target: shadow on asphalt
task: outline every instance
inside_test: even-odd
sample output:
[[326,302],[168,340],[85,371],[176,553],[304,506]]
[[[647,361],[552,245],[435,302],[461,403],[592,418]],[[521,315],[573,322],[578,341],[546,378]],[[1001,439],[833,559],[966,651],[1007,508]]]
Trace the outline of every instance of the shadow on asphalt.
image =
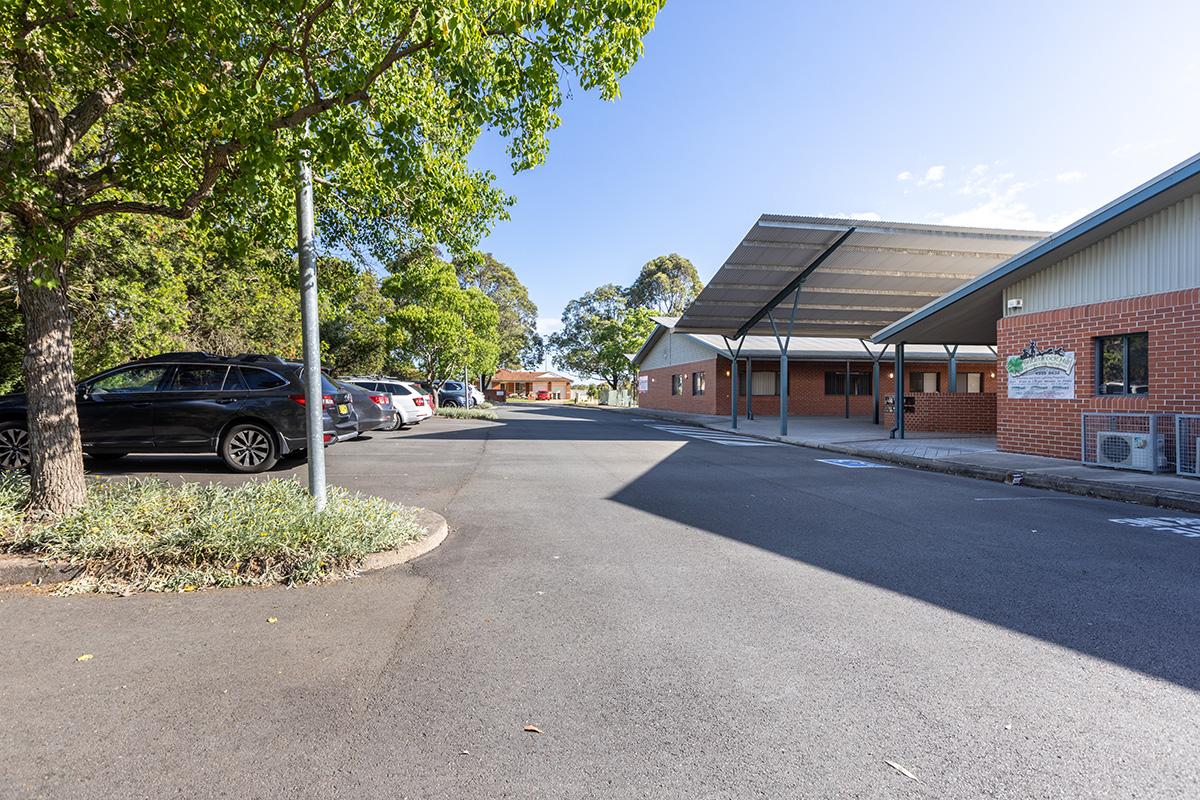
[[[1194,549],[1200,542],[1111,524],[1110,517],[1183,516],[1172,512],[903,469],[844,470],[815,462],[816,452],[796,447],[744,448],[719,447],[673,436],[608,412],[526,407],[497,424],[416,433],[434,438],[605,441],[672,440],[683,445],[608,498],[614,502],[746,544],[1193,689],[1200,689],[1200,553]],[[1060,502],[975,502],[975,496],[1011,494],[1013,500],[1054,498]]]

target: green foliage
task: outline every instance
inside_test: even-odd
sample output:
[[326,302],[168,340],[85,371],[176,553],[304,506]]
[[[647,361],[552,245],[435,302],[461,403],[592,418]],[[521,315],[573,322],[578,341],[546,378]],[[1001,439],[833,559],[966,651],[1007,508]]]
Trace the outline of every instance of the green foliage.
[[689,260],[675,253],[657,257],[644,265],[629,291],[631,304],[655,311],[660,314],[676,316],[681,314],[702,289],[702,283],[694,266]]
[[489,374],[495,371],[499,352],[497,327],[500,318],[496,306],[479,288],[460,286],[453,266],[427,251],[401,259],[388,268],[392,274],[383,281],[382,293],[394,304],[395,309],[388,319],[395,360],[413,364],[425,379],[440,379],[459,374],[465,368],[472,374]]
[[498,414],[492,410],[480,407],[465,408],[461,407],[453,407],[439,406],[436,411],[437,415],[449,418],[494,421],[499,419]]
[[424,535],[413,510],[330,486],[326,509],[318,514],[306,490],[293,480],[250,481],[234,488],[217,485],[186,484],[176,487],[154,480],[113,481],[91,485],[85,505],[56,523],[21,522],[19,510],[24,504],[28,481],[21,475],[0,479],[0,549],[69,563],[82,573],[65,591],[173,591],[207,587],[312,582],[353,569],[368,554],[392,549]]
[[562,314],[562,329],[550,337],[549,345],[557,365],[581,375],[602,377],[614,389],[625,387],[636,374],[636,368],[627,357],[641,346],[654,327],[649,309],[630,304],[628,292],[613,284],[606,284],[569,303]]
[[530,298],[526,287],[521,283],[512,269],[488,253],[479,258],[455,260],[455,267],[462,286],[478,288],[496,304],[499,316],[497,331],[498,350],[497,365],[506,368],[537,368],[543,360],[544,344],[537,330],[537,307]]
[[389,352],[389,336],[388,317],[394,310],[393,303],[383,295],[379,278],[372,272],[359,269],[345,260],[334,258],[321,258],[318,267],[318,282],[320,294],[320,323],[323,366],[334,374],[377,374],[383,371]]

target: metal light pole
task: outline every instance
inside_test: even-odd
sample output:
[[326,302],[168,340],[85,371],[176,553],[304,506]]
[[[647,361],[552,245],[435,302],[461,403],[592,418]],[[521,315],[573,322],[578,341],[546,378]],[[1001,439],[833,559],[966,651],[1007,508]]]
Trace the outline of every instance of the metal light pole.
[[322,375],[321,371],[316,262],[314,239],[313,188],[311,169],[307,161],[301,161],[298,168],[297,209],[297,238],[301,283],[301,308],[309,487],[319,513],[326,506]]

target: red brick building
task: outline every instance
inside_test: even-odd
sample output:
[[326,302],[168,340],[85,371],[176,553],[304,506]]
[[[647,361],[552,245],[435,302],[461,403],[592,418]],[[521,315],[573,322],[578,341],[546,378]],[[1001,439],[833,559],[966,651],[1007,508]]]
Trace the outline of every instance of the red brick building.
[[536,399],[539,392],[545,391],[552,400],[571,400],[571,379],[556,372],[542,371],[521,371],[505,369],[500,369],[492,376],[487,393],[502,401],[510,397]]
[[[880,356],[878,393],[873,385],[875,361],[858,339],[802,337],[792,339],[789,346],[788,416],[873,416],[873,404],[878,395],[881,417],[886,416],[884,406],[895,385],[893,355],[877,347],[871,349]],[[635,357],[639,367],[639,403],[641,407],[713,415],[728,414],[731,407],[732,362],[721,336],[673,332],[676,318],[658,317],[656,328]],[[942,346],[908,347],[906,369],[908,385],[929,409],[928,416],[915,422],[926,430],[955,430],[990,433],[994,428],[996,357],[988,347],[959,348],[956,354],[956,394],[950,395],[948,354]],[[739,408],[759,416],[779,416],[780,407],[780,362],[777,342],[770,337],[746,336],[739,354]],[[954,395],[962,395],[963,411],[951,410]],[[935,408],[936,397],[953,397]],[[752,403],[747,400],[747,379],[752,390]]]
[[[1001,450],[1107,463],[1107,441],[1154,430],[1159,440],[1148,445],[1164,461],[1174,461],[1174,414],[1200,414],[1200,156],[1196,156],[1010,259],[953,292],[881,330],[873,339],[880,343],[956,341],[996,346],[999,355],[996,385],[996,434]],[[1190,433],[1182,443],[1195,473],[1195,435]],[[1153,468],[1147,459],[1131,468]],[[1118,440],[1117,455],[1127,457]]]

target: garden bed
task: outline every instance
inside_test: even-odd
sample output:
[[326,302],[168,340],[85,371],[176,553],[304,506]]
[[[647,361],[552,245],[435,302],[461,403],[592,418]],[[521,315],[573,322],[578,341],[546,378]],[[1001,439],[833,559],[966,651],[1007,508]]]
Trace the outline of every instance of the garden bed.
[[330,486],[327,507],[318,514],[308,493],[294,480],[251,481],[236,487],[194,484],[171,486],[159,480],[111,481],[91,484],[85,505],[55,523],[27,521],[22,513],[29,487],[25,475],[0,476],[0,551],[68,565],[77,576],[59,590],[65,592],[191,591],[205,587],[309,583],[352,572],[372,553],[393,550],[423,537],[427,531],[418,519],[417,510]]

